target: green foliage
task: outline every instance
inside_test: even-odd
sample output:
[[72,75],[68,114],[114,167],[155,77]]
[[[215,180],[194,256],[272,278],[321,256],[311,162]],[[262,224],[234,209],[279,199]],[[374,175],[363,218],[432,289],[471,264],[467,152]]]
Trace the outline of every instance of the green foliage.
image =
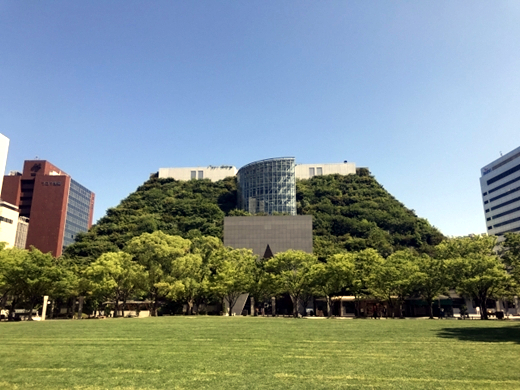
[[215,272],[211,279],[211,286],[210,288],[214,295],[224,300],[227,305],[229,315],[231,315],[234,307],[241,294],[247,292],[255,279],[253,279],[256,257],[251,250],[243,249],[222,248],[219,252],[215,264]]
[[151,311],[152,315],[157,315],[157,310],[158,300],[172,293],[172,289],[176,288],[180,288],[175,277],[179,275],[179,270],[176,270],[177,274],[173,277],[174,265],[177,259],[188,254],[191,246],[191,241],[178,236],[174,236],[168,235],[160,231],[152,233],[145,233],[130,240],[125,248],[125,252],[131,254],[137,262],[144,267],[146,271],[146,286],[149,298],[154,303]]
[[368,284],[371,294],[377,298],[387,302],[392,309],[391,313],[394,317],[396,307],[399,307],[399,315],[402,315],[401,306],[405,299],[414,289],[416,285],[417,275],[419,270],[416,261],[416,256],[414,252],[410,250],[402,250],[394,253],[374,267],[370,275]]
[[[313,214],[313,224],[315,253],[322,262],[330,256],[343,251],[361,251],[367,248],[374,248],[386,257],[397,250],[412,247],[422,252],[430,253],[433,247],[443,239],[442,234],[425,220],[418,217],[384,190],[366,169],[359,169],[357,175],[339,175],[317,176],[309,180],[300,180],[296,183],[298,214]],[[231,177],[217,182],[206,180],[177,181],[173,179],[162,179],[152,177],[116,207],[110,209],[88,233],[80,234],[74,244],[66,248],[65,255],[78,263],[90,263],[106,252],[121,250],[132,238],[159,230],[167,234],[191,239],[202,236],[223,237],[223,216],[246,216],[251,214],[237,209],[236,190],[236,179]]]
[[513,283],[511,276],[508,273],[505,265],[495,252],[496,236],[477,236],[475,237],[467,237],[455,238],[447,240],[441,244],[436,248],[441,258],[448,258],[453,262],[452,271],[454,278],[453,282],[457,287],[459,294],[467,296],[475,300],[481,311],[481,319],[487,319],[487,300],[490,298],[500,298],[509,295],[512,289]]
[[393,197],[367,172],[363,171],[363,174],[351,175],[338,175],[316,176],[308,180],[298,180],[297,185],[297,198],[298,214],[309,214],[314,216],[314,230],[315,242],[320,260],[325,260],[327,252],[327,242],[335,253],[339,250],[358,251],[368,248],[374,248],[386,257],[397,250],[412,247],[423,252],[428,252],[443,239],[443,235],[425,220],[417,217],[413,211],[408,209]]
[[300,251],[289,250],[287,251],[278,253],[272,258],[265,263],[265,269],[269,276],[269,278],[274,290],[279,294],[287,293],[291,298],[293,305],[293,316],[298,317],[298,305],[303,294],[311,292],[313,279],[313,268],[317,263],[316,257],[310,254]]
[[102,255],[85,270],[85,276],[89,282],[90,292],[99,301],[107,300],[116,302],[114,313],[117,317],[119,308],[118,303],[123,302],[132,297],[136,297],[145,287],[144,282],[146,278],[145,270],[143,266],[133,261],[131,255],[123,252],[107,252]]

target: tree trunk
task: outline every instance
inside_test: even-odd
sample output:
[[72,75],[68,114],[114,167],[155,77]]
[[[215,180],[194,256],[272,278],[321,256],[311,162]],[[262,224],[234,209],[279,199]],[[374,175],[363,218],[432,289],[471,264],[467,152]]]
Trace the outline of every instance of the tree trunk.
[[332,313],[331,312],[331,300],[329,295],[326,296],[327,308],[327,318],[331,318]]
[[430,306],[429,304],[430,314],[429,319],[433,319],[434,318],[433,315],[433,302],[434,301],[430,300]]
[[191,299],[190,298],[187,302],[187,310],[185,314],[187,315],[191,315],[192,313],[193,304],[193,300]]
[[34,307],[34,303],[32,299],[31,298],[30,303],[28,318],[28,321],[32,321],[33,320],[32,318],[32,314]]
[[79,298],[78,313],[78,319],[81,319],[82,317],[83,306],[84,300],[84,296],[80,296]]
[[294,296],[294,298],[291,294],[291,298],[293,303],[293,316],[294,318],[298,318],[298,296]]
[[6,308],[5,307],[7,302],[7,293],[3,295],[0,301],[0,307],[2,310]]
[[54,315],[55,303],[55,299],[52,299],[50,307],[49,315],[48,317],[49,319],[53,319]]
[[72,300],[72,319],[74,318],[76,306],[76,297],[73,297]]
[[255,301],[254,297],[251,296],[250,301],[250,315],[253,316],[255,315]]
[[116,318],[119,316],[119,301],[117,297],[115,300],[114,312],[113,317]]

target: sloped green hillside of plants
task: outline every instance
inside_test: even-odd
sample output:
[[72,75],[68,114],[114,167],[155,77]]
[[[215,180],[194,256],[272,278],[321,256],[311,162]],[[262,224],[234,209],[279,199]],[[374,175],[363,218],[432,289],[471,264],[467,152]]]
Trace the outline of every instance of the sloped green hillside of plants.
[[[309,180],[298,180],[297,185],[298,214],[310,214],[314,216],[315,251],[322,258],[342,250],[359,250],[369,247],[377,249],[385,256],[403,247],[413,247],[424,252],[442,240],[442,234],[424,219],[419,218],[391,195],[364,169],[359,169],[357,175],[332,175],[315,177]],[[143,233],[161,230],[168,234],[191,238],[200,235],[208,235],[223,238],[223,217],[227,215],[242,215],[247,214],[236,209],[236,178],[229,178],[216,182],[205,180],[180,181],[152,177],[117,206],[108,210],[106,215],[87,233],[79,235],[76,243],[68,247],[65,252],[66,256],[95,258],[104,252],[122,248],[128,240]]]

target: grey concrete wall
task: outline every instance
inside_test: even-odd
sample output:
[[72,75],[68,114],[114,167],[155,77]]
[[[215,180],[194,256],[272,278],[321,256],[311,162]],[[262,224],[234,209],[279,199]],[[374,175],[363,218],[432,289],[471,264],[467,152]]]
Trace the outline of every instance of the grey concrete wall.
[[262,216],[228,217],[224,217],[224,245],[236,248],[243,248],[252,249],[255,254],[259,256],[263,256],[266,250],[268,244],[273,254],[291,249],[304,251],[311,254],[313,249],[312,232],[312,216],[307,215],[303,216],[299,216]]

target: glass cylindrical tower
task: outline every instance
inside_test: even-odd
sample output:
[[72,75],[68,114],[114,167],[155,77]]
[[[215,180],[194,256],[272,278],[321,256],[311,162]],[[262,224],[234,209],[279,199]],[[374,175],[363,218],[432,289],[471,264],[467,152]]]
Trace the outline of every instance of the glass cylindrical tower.
[[292,215],[296,215],[295,163],[294,157],[284,157],[280,158],[274,158],[253,162],[241,168],[237,173],[238,191],[238,207],[253,214],[260,213],[274,214],[272,213],[280,213]]

